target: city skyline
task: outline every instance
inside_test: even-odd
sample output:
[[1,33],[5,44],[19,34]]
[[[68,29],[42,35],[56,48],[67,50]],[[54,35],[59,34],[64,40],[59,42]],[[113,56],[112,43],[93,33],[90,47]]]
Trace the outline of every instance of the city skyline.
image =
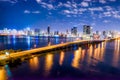
[[0,13],[1,11],[0,20],[0,29],[7,28],[18,29],[22,29],[27,27],[34,28],[38,28],[46,30],[49,24],[52,30],[54,30],[66,31],[66,30],[71,28],[74,27],[78,27],[78,31],[82,31],[83,24],[84,25],[89,25],[95,28],[93,29],[96,30],[116,30],[120,30],[119,28],[120,22],[119,24],[120,18],[120,7],[119,5],[120,1],[118,0],[65,0],[67,1],[61,0],[35,0],[33,1],[29,0],[0,0]]

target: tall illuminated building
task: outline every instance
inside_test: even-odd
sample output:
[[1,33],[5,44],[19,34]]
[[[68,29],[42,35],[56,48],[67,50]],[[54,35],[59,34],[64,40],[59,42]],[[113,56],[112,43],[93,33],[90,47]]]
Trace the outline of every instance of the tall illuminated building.
[[93,36],[92,31],[92,27],[88,25],[84,25],[83,28],[83,37],[82,35],[83,39],[88,40],[92,39]]
[[71,30],[71,34],[75,36],[77,36],[77,27],[73,27]]
[[59,35],[59,31],[54,31],[54,35]]
[[37,29],[34,30],[35,34],[36,35],[38,35],[36,36],[40,35],[40,29],[35,28]]
[[50,25],[49,27],[48,25],[47,30],[48,35],[50,35]]
[[84,35],[89,34],[89,35],[92,34],[92,27],[88,25],[84,25],[83,28],[83,33]]

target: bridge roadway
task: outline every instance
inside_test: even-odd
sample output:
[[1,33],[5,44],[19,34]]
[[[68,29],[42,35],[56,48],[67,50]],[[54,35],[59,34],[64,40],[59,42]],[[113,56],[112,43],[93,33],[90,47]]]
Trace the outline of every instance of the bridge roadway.
[[108,41],[108,39],[103,39],[105,40],[82,40],[78,41],[68,42],[60,44],[52,45],[39,48],[37,48],[29,50],[22,51],[20,52],[12,53],[11,52],[9,56],[4,54],[5,55],[0,55],[0,61],[5,60],[9,60],[11,58],[21,58],[19,57],[30,55],[34,53],[41,52],[41,53],[44,52],[42,53],[49,51],[60,49],[64,48],[68,46],[71,46],[75,44],[81,44],[94,43],[106,41]]

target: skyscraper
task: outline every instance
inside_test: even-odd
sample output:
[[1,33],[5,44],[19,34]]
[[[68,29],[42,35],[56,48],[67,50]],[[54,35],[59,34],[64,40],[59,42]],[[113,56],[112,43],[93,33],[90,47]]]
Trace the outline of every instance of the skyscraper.
[[83,28],[83,33],[84,35],[89,34],[93,33],[92,32],[92,27],[91,27],[88,25],[84,25]]
[[50,33],[50,25],[49,27],[48,25],[47,30],[48,36]]
[[34,30],[35,34],[36,35],[38,35],[36,36],[40,35],[40,29],[35,28],[37,29]]
[[83,33],[82,38],[86,40],[89,40],[93,38],[92,29],[92,27],[88,25],[84,25],[83,28]]
[[77,27],[73,27],[71,30],[71,34],[76,36],[77,34]]

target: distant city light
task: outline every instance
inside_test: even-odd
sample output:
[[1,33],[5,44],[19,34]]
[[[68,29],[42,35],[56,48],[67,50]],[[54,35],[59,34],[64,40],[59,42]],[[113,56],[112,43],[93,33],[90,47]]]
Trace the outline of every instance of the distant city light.
[[28,30],[30,30],[30,27],[25,28]]
[[[85,40],[99,39],[103,39],[110,38],[120,37],[120,32],[118,31],[111,30],[99,31],[93,31],[93,27],[92,27],[88,25],[83,25],[83,32],[79,32],[77,27],[73,27],[70,29],[68,30],[67,28],[66,32],[60,32],[59,30],[55,31],[52,31],[50,26],[47,27],[46,30],[42,30],[38,28],[36,29],[37,28],[33,29],[30,29],[30,27],[28,27],[22,30],[10,29],[5,28],[2,30],[0,30],[0,35],[12,35],[14,39],[16,36],[24,37],[22,36],[38,36],[51,37],[55,37],[55,38],[59,37],[57,38],[62,37],[73,37],[77,39],[78,38]],[[28,43],[30,43],[30,37],[28,37]]]

